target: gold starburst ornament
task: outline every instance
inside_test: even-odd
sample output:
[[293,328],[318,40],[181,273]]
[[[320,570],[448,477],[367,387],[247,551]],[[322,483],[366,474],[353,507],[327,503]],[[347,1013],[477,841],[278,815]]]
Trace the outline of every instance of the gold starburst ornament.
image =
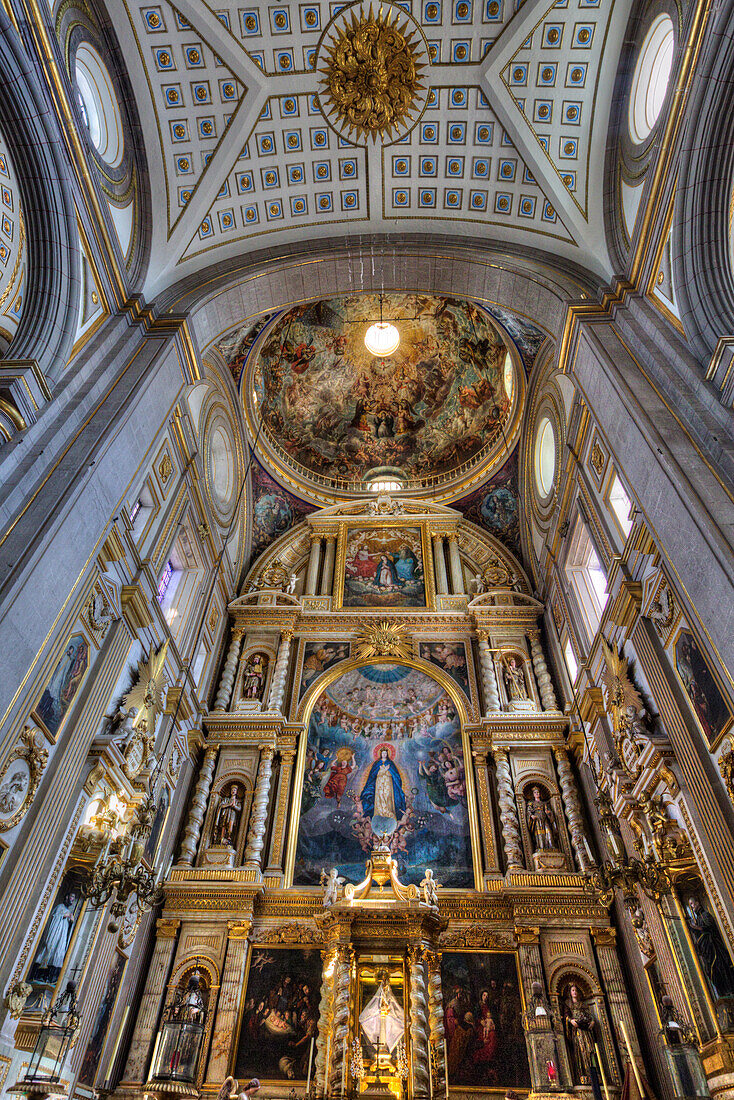
[[375,13],[372,6],[367,10],[360,4],[355,4],[339,13],[327,28],[319,46],[317,64],[320,74],[319,104],[328,122],[350,140],[361,143],[371,139],[395,140],[408,132],[419,118],[427,99],[427,88],[421,73],[429,59],[421,30],[407,14],[391,5],[382,7]]
[[358,657],[363,659],[375,656],[397,659],[409,659],[411,655],[411,644],[404,627],[399,624],[384,621],[366,626],[358,632],[356,642],[356,653]]

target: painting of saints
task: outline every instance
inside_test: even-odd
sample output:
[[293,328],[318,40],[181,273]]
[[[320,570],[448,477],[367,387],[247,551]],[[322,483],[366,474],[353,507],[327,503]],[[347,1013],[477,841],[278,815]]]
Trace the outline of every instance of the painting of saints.
[[693,634],[684,630],[679,635],[675,645],[675,654],[676,666],[695,713],[708,739],[712,746],[729,725],[732,716],[727,704],[710,671]]
[[304,651],[303,669],[301,679],[301,686],[300,697],[302,698],[308,688],[322,673],[326,671],[339,661],[346,659],[350,654],[350,643],[336,643],[320,642],[307,642]]
[[465,643],[452,643],[440,641],[433,642],[421,642],[419,648],[419,654],[422,659],[429,661],[445,671],[463,690],[468,696],[470,691]]
[[374,832],[380,834],[382,825],[398,822],[405,812],[406,802],[402,778],[395,764],[395,749],[392,745],[382,744],[374,749],[375,760],[369,772],[360,796],[361,805],[365,816],[371,819]]
[[88,666],[89,656],[89,648],[86,638],[82,635],[75,635],[70,638],[35,711],[35,715],[51,736],[56,736],[67,712],[79,688]]
[[343,605],[348,606],[381,607],[426,607],[426,597],[423,566],[423,553],[420,528],[385,528],[349,531],[345,553]]
[[87,1047],[79,1074],[79,1083],[88,1086],[93,1086],[94,1082],[117,995],[123,975],[127,957],[118,953],[109,975],[103,997],[97,1012],[94,1028]]
[[55,987],[59,979],[82,906],[82,897],[79,885],[80,879],[75,873],[69,872],[64,877],[61,883],[29,971],[28,979],[31,984]]
[[348,779],[354,767],[354,753],[345,746],[337,750],[336,757],[332,765],[329,776],[323,790],[324,798],[334,798],[338,807],[344,795]]
[[716,922],[697,895],[692,895],[687,898],[685,909],[686,919],[693,944],[711,993],[715,1000],[734,996],[734,967]]

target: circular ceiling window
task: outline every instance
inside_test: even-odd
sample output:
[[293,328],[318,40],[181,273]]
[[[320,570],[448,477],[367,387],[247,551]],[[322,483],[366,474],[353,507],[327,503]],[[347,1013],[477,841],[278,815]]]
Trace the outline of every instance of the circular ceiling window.
[[545,497],[549,495],[553,485],[556,463],[556,445],[554,428],[551,420],[546,416],[540,421],[536,435],[535,450],[535,477],[537,486],[541,496]]
[[629,105],[629,127],[632,138],[639,143],[648,137],[657,121],[664,104],[673,62],[675,41],[673,22],[668,14],[661,14],[654,20],[645,37],[635,69]]
[[79,45],[76,53],[74,74],[77,93],[77,100],[92,143],[102,159],[111,167],[118,167],[122,161],[124,148],[122,123],[113,82],[106,67],[99,54],[88,42]]

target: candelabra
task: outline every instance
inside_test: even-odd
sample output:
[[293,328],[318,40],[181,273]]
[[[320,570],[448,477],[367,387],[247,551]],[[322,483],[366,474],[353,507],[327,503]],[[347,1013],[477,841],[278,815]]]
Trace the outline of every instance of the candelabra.
[[638,907],[637,887],[641,888],[646,895],[657,903],[671,888],[670,873],[665,863],[658,862],[652,853],[648,853],[642,859],[628,856],[622,840],[618,821],[610,798],[606,791],[600,789],[595,799],[610,858],[599,865],[587,869],[584,873],[584,887],[587,892],[597,897],[604,906],[610,906],[618,889],[622,892],[624,904],[633,913]]
[[102,908],[113,898],[108,929],[113,932],[119,931],[119,922],[125,912],[130,896],[135,892],[140,910],[152,909],[163,897],[160,882],[156,880],[155,873],[147,868],[142,861],[145,845],[151,833],[156,807],[154,794],[149,794],[137,809],[135,820],[123,835],[116,837],[110,832],[90,875],[82,884],[81,890],[94,908]]

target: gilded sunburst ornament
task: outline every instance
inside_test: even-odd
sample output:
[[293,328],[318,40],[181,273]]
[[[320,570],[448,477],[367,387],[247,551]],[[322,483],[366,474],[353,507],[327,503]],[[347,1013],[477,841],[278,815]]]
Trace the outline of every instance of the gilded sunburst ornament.
[[422,32],[401,9],[380,6],[377,12],[356,4],[338,14],[327,29],[320,45],[317,65],[321,75],[320,106],[327,120],[346,137],[357,142],[378,138],[394,140],[402,136],[415,124],[425,105],[428,88],[421,74],[428,60]]
[[409,659],[411,655],[411,644],[404,627],[399,624],[392,624],[386,621],[366,626],[359,631],[356,640],[356,653],[358,657],[363,659],[375,656],[397,659]]

